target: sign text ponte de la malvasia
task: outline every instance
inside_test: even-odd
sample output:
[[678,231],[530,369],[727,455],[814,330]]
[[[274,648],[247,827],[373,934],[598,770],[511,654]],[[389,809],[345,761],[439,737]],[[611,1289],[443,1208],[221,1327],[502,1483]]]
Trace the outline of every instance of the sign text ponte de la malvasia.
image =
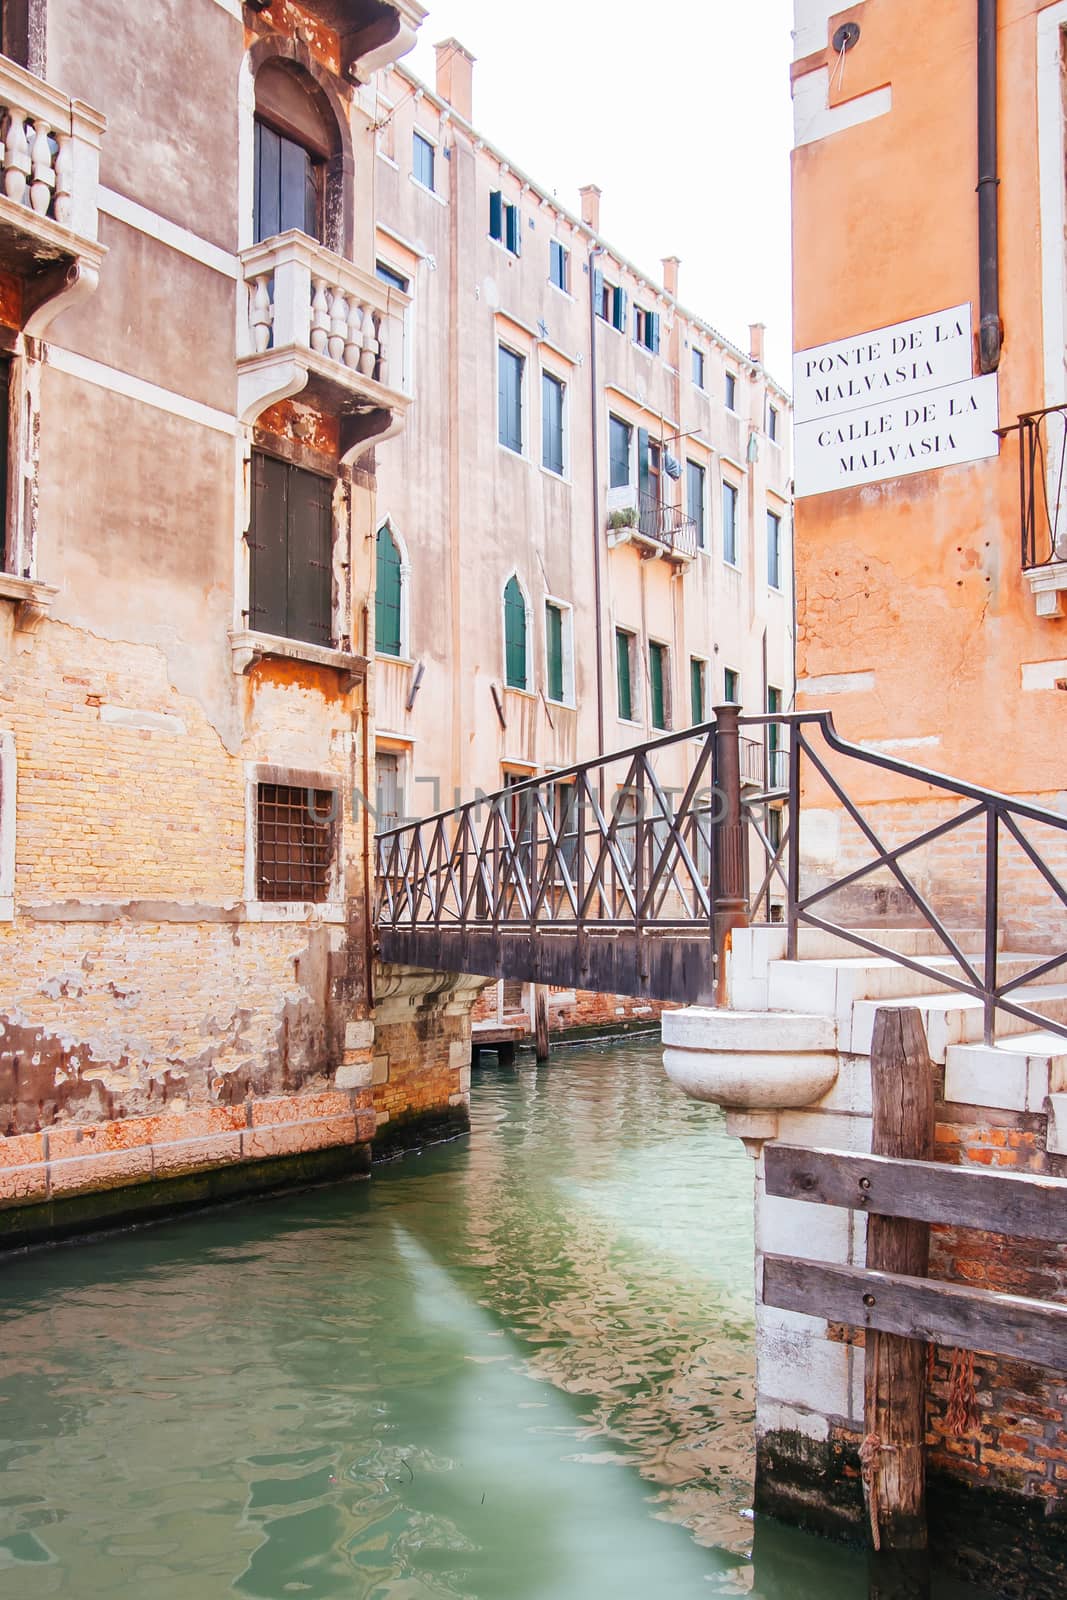
[[998,453],[997,375],[973,376],[972,307],[967,304],[796,353],[794,358],[795,488],[797,498],[992,457]]

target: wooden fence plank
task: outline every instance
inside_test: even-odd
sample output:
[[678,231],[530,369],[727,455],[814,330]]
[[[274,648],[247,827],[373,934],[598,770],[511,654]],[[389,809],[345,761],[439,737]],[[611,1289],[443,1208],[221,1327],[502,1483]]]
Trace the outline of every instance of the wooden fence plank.
[[919,1161],[768,1143],[764,1150],[766,1191],[770,1195],[860,1210],[870,1214],[949,1224],[1018,1237],[1058,1241],[1067,1239],[1067,1179],[942,1165]]
[[1025,1361],[1067,1372],[1067,1306],[972,1288],[964,1285],[809,1260],[767,1255],[763,1262],[763,1302],[768,1305],[851,1325]]

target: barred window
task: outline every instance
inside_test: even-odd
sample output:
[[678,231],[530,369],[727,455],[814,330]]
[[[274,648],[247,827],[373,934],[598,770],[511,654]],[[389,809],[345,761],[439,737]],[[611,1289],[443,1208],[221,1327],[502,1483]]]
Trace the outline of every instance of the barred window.
[[261,782],[257,789],[257,898],[263,901],[290,901],[326,902],[335,857],[337,791]]

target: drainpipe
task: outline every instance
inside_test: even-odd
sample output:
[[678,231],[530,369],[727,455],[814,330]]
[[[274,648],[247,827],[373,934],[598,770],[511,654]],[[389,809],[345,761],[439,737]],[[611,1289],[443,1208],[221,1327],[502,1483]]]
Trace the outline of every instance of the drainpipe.
[[601,549],[602,539],[600,485],[599,411],[595,277],[595,261],[603,252],[603,246],[591,244],[588,258],[589,288],[591,433],[591,456],[593,487],[593,574],[595,626],[597,718],[597,754],[605,755],[605,712],[603,663]]
[[978,26],[977,56],[978,154],[979,295],[980,316],[979,333],[979,368],[982,373],[993,373],[999,365],[1003,335],[1000,315],[999,282],[997,140],[997,0],[977,0]]

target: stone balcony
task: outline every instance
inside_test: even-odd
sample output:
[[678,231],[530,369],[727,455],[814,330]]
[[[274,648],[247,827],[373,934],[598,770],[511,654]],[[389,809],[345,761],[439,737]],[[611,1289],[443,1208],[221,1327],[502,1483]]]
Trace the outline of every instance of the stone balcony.
[[[376,71],[392,63],[413,48],[419,27],[428,13],[419,0],[302,0],[302,7],[338,36],[342,73],[353,81],[368,82]],[[251,11],[262,12],[270,10],[271,0],[245,0]]]
[[277,401],[300,392],[340,419],[342,457],[367,441],[379,442],[400,428],[411,398],[405,391],[405,317],[411,298],[348,261],[294,229],[249,248],[240,255],[248,297],[248,316],[238,332],[238,403],[241,420],[250,422]]
[[7,306],[24,332],[37,337],[58,312],[96,287],[105,250],[98,240],[98,185],[100,141],[106,123],[102,115],[81,101],[77,101],[0,55],[0,269],[18,281],[18,304]]

